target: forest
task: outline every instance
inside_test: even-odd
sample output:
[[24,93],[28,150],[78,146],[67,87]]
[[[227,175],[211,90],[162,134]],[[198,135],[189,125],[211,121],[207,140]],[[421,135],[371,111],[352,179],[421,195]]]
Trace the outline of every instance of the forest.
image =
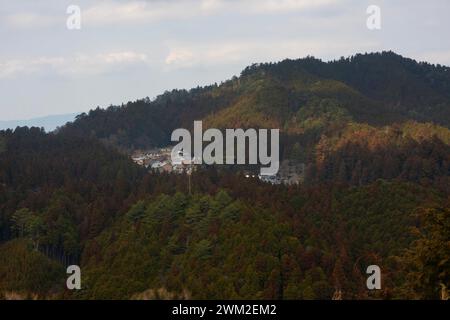
[[[449,296],[450,283],[450,67],[415,62],[391,52],[359,55],[325,63],[312,57],[250,66],[231,80],[205,87],[167,92],[152,100],[147,98],[117,106],[95,109],[49,134],[39,128],[20,127],[0,132],[0,298],[51,299],[331,299],[337,295],[342,299],[441,299]],[[303,182],[292,185],[273,185],[254,178],[245,178],[241,166],[201,166],[191,175],[150,172],[132,162],[129,154],[134,150],[169,145],[171,131],[176,128],[191,128],[194,120],[202,120],[206,127],[225,128],[280,128],[281,158],[303,162],[306,167]],[[82,271],[82,289],[71,291],[66,288],[66,266],[79,264]],[[382,290],[367,290],[365,268],[373,263],[381,267]]]

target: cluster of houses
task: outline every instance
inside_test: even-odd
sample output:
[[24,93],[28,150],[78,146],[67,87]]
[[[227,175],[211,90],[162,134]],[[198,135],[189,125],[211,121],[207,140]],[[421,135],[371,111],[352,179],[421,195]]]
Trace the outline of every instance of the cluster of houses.
[[290,160],[283,160],[280,165],[279,172],[275,175],[258,175],[248,172],[244,173],[246,178],[257,178],[262,181],[267,183],[274,184],[284,184],[289,185],[302,183],[304,179],[305,166],[304,163],[300,163]]
[[190,174],[194,168],[194,164],[193,160],[184,159],[180,153],[175,159],[172,159],[171,154],[172,148],[163,148],[161,149],[155,149],[143,152],[139,151],[135,152],[132,156],[132,160],[139,165],[143,166],[148,169],[162,173],[162,172],[171,173],[186,173]]
[[[163,172],[180,174],[184,173],[191,174],[195,167],[194,163],[194,159],[185,159],[180,152],[173,160],[171,156],[172,148],[163,148],[146,151],[136,151],[132,156],[132,160],[136,163],[150,170],[162,173]],[[297,184],[303,181],[305,165],[301,163],[294,162],[290,160],[283,160],[280,165],[279,172],[275,175],[268,176],[266,175],[259,175],[249,172],[245,172],[244,174],[246,178],[257,178],[264,182],[274,184]]]

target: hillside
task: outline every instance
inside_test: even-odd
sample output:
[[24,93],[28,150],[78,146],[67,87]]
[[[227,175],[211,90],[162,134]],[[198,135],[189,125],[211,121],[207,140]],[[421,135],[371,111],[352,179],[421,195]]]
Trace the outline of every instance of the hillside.
[[[344,189],[337,191],[302,190],[302,198],[294,197],[284,205],[279,197],[270,197],[270,201],[261,201],[262,193],[251,200],[229,195],[224,189],[213,195],[199,193],[192,197],[187,197],[180,193],[171,196],[163,195],[139,202],[119,221],[89,244],[82,259],[87,274],[89,290],[79,297],[101,299],[125,299],[131,296],[168,297],[203,299],[330,299],[336,289],[343,290],[345,299],[403,296],[397,291],[403,283],[396,262],[404,247],[410,246],[414,237],[409,231],[415,220],[413,212],[421,207],[436,205],[439,198],[424,190],[410,185],[383,183],[377,183],[359,190]],[[363,263],[377,263],[391,273],[385,279],[385,289],[377,294],[367,292],[363,279]],[[285,191],[279,189],[277,196],[286,196]],[[290,190],[296,195],[301,190]],[[361,265],[354,265],[358,259]]]
[[[450,116],[450,68],[415,62],[390,52],[361,55],[330,62],[309,58],[254,65],[245,69],[239,77],[208,87],[167,92],[153,100],[144,99],[79,115],[75,121],[52,133],[45,133],[42,129],[25,127],[0,132],[0,298],[97,299],[212,299],[331,299],[337,292],[345,299],[436,299],[450,288],[449,228],[450,224]],[[241,168],[201,167],[191,175],[149,172],[133,163],[128,154],[133,150],[167,145],[173,128],[190,128],[194,120],[203,120],[208,127],[281,128],[281,157],[305,164],[304,180],[299,185],[274,185],[243,176]],[[369,291],[365,285],[365,267],[371,264],[379,264],[383,273],[383,290]],[[70,291],[65,288],[65,267],[78,264],[82,271],[82,291]]]
[[180,127],[191,128],[193,120],[204,120],[210,126],[222,128],[229,127],[276,127],[288,134],[320,134],[329,126],[338,127],[349,122],[366,123],[377,127],[410,120],[434,123],[448,128],[450,124],[450,68],[421,63],[402,57],[391,52],[360,55],[327,63],[310,57],[296,60],[285,60],[278,63],[256,64],[245,69],[239,77],[207,87],[167,92],[153,100],[145,99],[106,109],[97,109],[77,117],[77,121],[66,126],[63,131],[76,135],[96,137],[126,150],[156,146],[167,145],[172,131]]
[[[433,297],[437,295],[436,284],[448,278],[443,274],[418,291],[409,279],[408,265],[425,263],[417,257],[412,261],[405,250],[424,250],[414,245],[422,232],[440,225],[421,222],[423,213],[448,209],[448,194],[418,182],[375,181],[361,187],[349,187],[336,182],[309,187],[297,186],[274,186],[227,171],[212,168],[196,172],[192,177],[192,190],[189,194],[186,176],[144,173],[127,158],[95,141],[43,133],[37,129],[23,129],[3,135],[7,149],[0,156],[1,213],[0,228],[0,293],[6,297],[22,297],[84,299],[175,298],[330,299],[336,290],[342,290],[344,299]],[[366,263],[378,263],[387,274],[383,291],[374,293],[365,289],[363,278]],[[79,264],[83,271],[83,291],[71,292],[64,289],[63,268],[72,263]],[[421,276],[434,277],[446,269],[445,265],[435,266]],[[432,231],[432,237],[447,237],[446,233]],[[447,253],[443,251],[436,259],[445,261]],[[428,232],[425,241],[433,241]]]

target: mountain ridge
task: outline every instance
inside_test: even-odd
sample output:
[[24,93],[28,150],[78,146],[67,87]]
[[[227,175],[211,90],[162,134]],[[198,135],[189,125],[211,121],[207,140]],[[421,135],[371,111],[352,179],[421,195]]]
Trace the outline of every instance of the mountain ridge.
[[381,126],[392,123],[413,120],[420,122],[431,122],[449,128],[450,122],[450,67],[417,62],[390,52],[359,54],[348,58],[326,62],[310,57],[294,60],[287,59],[277,63],[255,64],[244,69],[239,77],[235,77],[220,84],[184,90],[175,90],[162,94],[153,100],[143,99],[106,109],[99,108],[78,116],[74,123],[66,125],[62,130],[77,135],[91,135],[125,149],[143,148],[170,144],[170,131],[180,127],[191,128],[193,120],[205,120],[206,124],[220,128],[231,127],[268,127],[278,126],[282,131],[299,133],[299,125],[292,121],[308,113],[321,113],[325,107],[327,113],[334,116],[334,111],[351,117],[353,121]]

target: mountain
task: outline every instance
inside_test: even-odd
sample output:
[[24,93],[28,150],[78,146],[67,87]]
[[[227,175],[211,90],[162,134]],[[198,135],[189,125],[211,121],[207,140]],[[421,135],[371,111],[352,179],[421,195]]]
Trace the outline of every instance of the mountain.
[[[449,264],[450,191],[449,68],[414,62],[388,51],[326,62],[310,58],[249,66],[240,75],[219,85],[167,92],[153,100],[146,99],[78,115],[75,121],[49,134],[36,127],[0,131],[0,298],[79,299],[328,299],[337,296],[346,299],[436,299],[449,294],[450,281]],[[173,128],[191,128],[193,120],[203,120],[208,127],[277,127],[281,129],[281,157],[305,164],[304,178],[299,185],[273,185],[254,178],[245,178],[239,168],[213,166],[197,169],[192,175],[149,172],[133,163],[128,154],[135,149],[167,145]],[[68,291],[65,286],[65,269],[72,264],[80,265],[82,272],[82,291]],[[382,290],[367,290],[366,267],[375,264],[382,270]]]
[[5,130],[10,129],[14,130],[17,127],[25,127],[23,126],[44,128],[48,132],[52,131],[59,127],[61,127],[67,123],[74,121],[78,113],[71,113],[73,114],[52,115],[44,117],[34,118],[26,120],[18,120],[0,121],[0,130]]
[[106,109],[98,109],[79,115],[74,123],[66,126],[64,130],[73,134],[93,136],[128,150],[169,144],[171,131],[178,127],[190,128],[194,120],[204,120],[208,125],[221,128],[230,127],[280,127],[285,134],[320,135],[331,126],[338,127],[349,122],[364,123],[378,127],[406,121],[430,122],[448,128],[450,124],[450,67],[417,62],[400,56],[392,52],[368,54],[359,54],[349,58],[326,62],[311,57],[295,60],[285,60],[278,63],[255,64],[245,69],[240,76],[222,83],[200,88],[167,92],[153,100],[145,99]]
[[368,54],[358,54],[349,58],[326,62],[310,57],[273,63],[255,64],[244,69],[239,77],[207,87],[167,92],[153,100],[143,99],[120,106],[113,106],[105,110],[100,108],[78,116],[76,121],[65,126],[62,131],[70,135],[95,137],[126,152],[171,144],[170,139],[171,132],[177,128],[192,128],[193,120],[203,120],[204,127],[227,128],[281,128],[281,159],[303,163],[307,167],[303,178],[306,183],[333,181],[362,185],[379,179],[430,180],[443,186],[448,185],[450,132],[450,67],[417,62],[390,52]]

